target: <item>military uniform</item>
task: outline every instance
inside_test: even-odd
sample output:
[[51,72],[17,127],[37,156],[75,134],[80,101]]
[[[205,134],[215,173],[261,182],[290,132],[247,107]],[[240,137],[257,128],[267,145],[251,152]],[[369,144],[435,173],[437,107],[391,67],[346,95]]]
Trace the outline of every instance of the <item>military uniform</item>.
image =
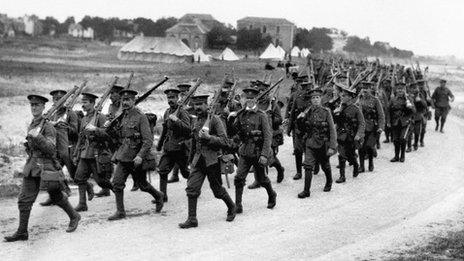
[[[235,205],[226,190],[222,185],[221,173],[219,159],[221,155],[221,148],[227,147],[229,143],[224,125],[218,116],[212,116],[208,126],[204,126],[208,129],[209,137],[206,138],[199,135],[207,120],[207,113],[205,112],[198,115],[198,118],[193,127],[192,132],[192,145],[190,158],[191,162],[191,171],[188,178],[186,192],[188,199],[188,218],[186,222],[179,224],[181,228],[197,227],[198,223],[196,216],[196,210],[197,200],[200,195],[202,186],[205,178],[208,178],[209,183],[215,197],[224,201],[228,208],[228,221],[232,221],[235,216]],[[193,97],[194,103],[207,103],[207,96],[200,95]]]
[[[454,99],[454,96],[450,90],[445,86],[441,87],[437,87],[434,91],[432,95],[433,104],[435,109],[435,114],[434,119],[435,117],[436,126],[435,130],[437,131],[440,126],[440,131],[443,132],[443,127],[446,121],[447,116],[451,108],[449,103],[450,99]],[[447,81],[441,80],[445,82]]]
[[[330,109],[315,105],[312,105],[304,116],[298,120],[304,133],[305,149],[305,156],[303,164],[305,171],[305,181],[304,190],[297,197],[302,198],[309,197],[313,171],[315,170],[316,164],[320,164],[320,165],[326,176],[326,183],[323,191],[330,191],[332,184],[332,173],[329,159],[331,155],[329,155],[329,149],[332,149],[335,153],[337,146],[337,137],[335,127]],[[316,92],[315,91],[313,95],[322,95]]]
[[[260,186],[266,189],[268,196],[268,208],[272,208],[275,206],[277,193],[273,189],[270,181],[265,171],[266,163],[262,160],[269,160],[271,155],[272,133],[266,114],[257,108],[257,104],[252,108],[246,108],[241,110],[238,114],[233,124],[234,134],[236,134],[236,138],[240,143],[238,152],[239,156],[237,173],[234,179],[234,183],[236,188],[236,197],[237,213],[242,213],[242,196],[246,178],[252,165],[257,175],[257,180]],[[249,95],[257,95],[259,91],[253,88],[243,89]]]
[[[413,145],[414,150],[417,150],[420,137],[421,137],[422,129],[424,126],[424,122],[426,122],[427,102],[425,96],[417,89],[415,88],[410,91],[410,100],[414,101],[415,112],[413,114],[411,118],[412,122],[411,123],[411,127],[409,131],[407,143],[407,148],[406,152],[410,152]],[[412,138],[414,135],[414,144],[412,144]]]
[[365,130],[364,139],[361,148],[359,149],[360,165],[360,172],[365,172],[364,162],[367,157],[369,163],[368,170],[372,172],[374,168],[373,159],[376,154],[377,156],[376,147],[377,143],[379,134],[383,129],[385,125],[385,116],[382,105],[379,99],[372,95],[367,93],[360,98],[358,103],[362,110],[363,115],[365,120]]
[[[72,207],[62,192],[64,185],[64,176],[62,172],[61,167],[56,157],[56,132],[53,126],[49,122],[45,122],[42,127],[43,116],[40,116],[33,119],[28,128],[28,133],[26,146],[26,150],[29,156],[22,172],[23,178],[21,189],[18,200],[19,218],[19,226],[17,231],[11,236],[4,237],[7,242],[11,242],[21,240],[28,240],[28,223],[32,206],[36,199],[41,187],[46,189],[53,203],[63,209],[68,215],[71,220],[67,232],[73,232],[77,227],[81,217]],[[31,104],[44,104],[49,100],[44,97],[37,95],[29,95],[28,98]],[[37,136],[29,134],[41,127],[40,131]]]
[[[108,130],[108,132],[115,135],[121,145],[115,153],[114,158],[117,163],[114,173],[113,182],[113,189],[115,194],[117,210],[116,213],[108,218],[110,220],[116,220],[125,217],[124,200],[124,189],[127,178],[130,174],[133,180],[140,188],[140,190],[149,193],[156,201],[156,211],[160,212],[163,206],[163,198],[164,194],[156,190],[152,185],[147,182],[146,170],[143,163],[154,156],[150,153],[153,142],[153,137],[148,120],[146,115],[142,113],[139,109],[133,107],[124,110],[120,121],[114,130]],[[130,90],[125,90],[120,92],[122,99],[127,98],[135,99],[137,92]],[[141,159],[140,165],[134,162],[137,157]]]

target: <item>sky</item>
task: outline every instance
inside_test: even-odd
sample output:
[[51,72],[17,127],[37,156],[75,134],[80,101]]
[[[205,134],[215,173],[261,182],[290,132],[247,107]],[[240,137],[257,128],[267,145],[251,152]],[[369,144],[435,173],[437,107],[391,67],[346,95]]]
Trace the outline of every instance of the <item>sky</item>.
[[35,14],[42,18],[53,16],[61,22],[69,16],[74,16],[76,21],[80,21],[84,15],[107,17],[131,18],[144,17],[155,20],[161,17],[173,16],[178,18],[186,13],[204,13],[213,15],[217,20],[236,26],[236,21],[246,16],[285,18],[293,22],[299,27],[332,27],[344,30],[353,35],[370,38],[371,42],[378,41],[388,42],[393,46],[403,49],[411,50],[420,55],[453,55],[464,59],[464,0],[313,0],[290,0],[284,1],[264,0],[163,0],[81,0],[77,1],[49,0],[0,0],[0,13],[5,13],[9,16],[16,17],[26,14]]

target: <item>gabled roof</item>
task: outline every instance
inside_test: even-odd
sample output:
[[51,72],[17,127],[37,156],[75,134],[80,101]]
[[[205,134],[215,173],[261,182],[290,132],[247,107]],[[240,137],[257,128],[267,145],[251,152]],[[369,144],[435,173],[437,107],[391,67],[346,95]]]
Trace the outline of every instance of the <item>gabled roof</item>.
[[203,14],[187,13],[178,20],[191,19],[208,20],[216,20],[212,15],[208,14]]
[[190,56],[194,54],[181,40],[170,37],[148,37],[138,36],[122,47],[119,52],[124,52],[147,53],[158,53],[169,54],[179,56]]
[[173,34],[180,33],[184,33],[186,32],[194,34],[206,34],[209,30],[203,25],[200,24],[202,23],[179,23],[167,29],[166,32],[167,33],[175,33]]
[[275,18],[257,17],[245,17],[243,18],[238,20],[237,23],[242,22],[261,23],[265,24],[284,25],[290,25],[294,26],[294,24],[286,19],[282,18]]

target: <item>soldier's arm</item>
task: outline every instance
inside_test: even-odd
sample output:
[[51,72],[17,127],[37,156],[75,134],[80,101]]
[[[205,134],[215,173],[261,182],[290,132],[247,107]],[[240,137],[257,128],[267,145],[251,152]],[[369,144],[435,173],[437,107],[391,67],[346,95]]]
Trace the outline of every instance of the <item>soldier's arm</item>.
[[358,106],[357,108],[356,115],[358,123],[358,127],[356,135],[357,136],[361,138],[363,138],[365,133],[365,120],[362,111]]
[[375,99],[375,104],[377,112],[377,116],[378,120],[379,129],[383,130],[383,129],[385,125],[385,114],[383,110],[383,107],[379,99]]
[[215,134],[210,136],[208,143],[209,145],[213,146],[222,147],[226,147],[230,146],[230,144],[228,140],[226,130],[223,123],[222,122],[218,117],[219,116],[213,116],[211,120],[211,124],[212,128],[213,129]]
[[337,135],[335,126],[332,115],[330,109],[327,108],[327,119],[329,127],[330,138],[329,139],[329,148],[336,150],[337,146]]
[[273,127],[276,127],[281,125],[283,121],[281,113],[281,111],[280,107],[276,104],[274,104],[273,113],[274,117],[273,118]]
[[285,118],[289,118],[291,113],[292,106],[294,101],[293,102],[294,98],[294,95],[292,95],[289,100],[286,108],[285,114]]
[[263,138],[263,147],[261,152],[261,156],[267,157],[268,159],[271,154],[272,134],[271,128],[266,116],[264,113],[260,114],[260,119],[262,132]]
[[77,115],[74,111],[70,110],[68,110],[68,120],[67,120],[69,127],[68,132],[69,130],[69,135],[73,136],[75,137],[78,133],[78,122],[79,120]]
[[110,137],[107,132],[105,127],[104,126],[106,120],[106,116],[102,115],[104,114],[100,114],[97,116],[96,129],[92,132],[94,132],[94,134],[98,139],[105,140],[110,140]]
[[190,123],[190,118],[188,114],[185,110],[181,109],[179,115],[179,120],[172,122],[172,128],[178,133],[184,134],[186,136],[190,135],[191,130]]
[[141,113],[139,117],[139,128],[142,141],[142,145],[141,148],[137,154],[137,156],[141,157],[143,159],[149,153],[153,143],[153,137],[150,128],[148,120],[145,114]]
[[49,156],[51,156],[55,155],[56,151],[56,131],[54,127],[49,123],[45,123],[43,126],[42,133],[37,135],[36,137],[28,136],[28,141],[29,139],[31,148],[40,150],[43,153]]
[[450,100],[454,101],[454,97],[455,98],[452,92],[449,88],[447,88],[448,92],[448,94],[447,95],[452,99]]

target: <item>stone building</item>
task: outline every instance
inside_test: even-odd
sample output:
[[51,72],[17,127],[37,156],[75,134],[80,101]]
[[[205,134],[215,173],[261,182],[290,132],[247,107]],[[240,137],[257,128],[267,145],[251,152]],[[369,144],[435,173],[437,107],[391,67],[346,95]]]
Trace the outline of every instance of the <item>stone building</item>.
[[219,22],[212,17],[211,15],[207,14],[186,14],[180,18],[178,23],[172,27],[166,30],[166,37],[172,37],[180,40],[186,44],[190,49],[194,51],[200,48],[207,48],[207,33]]
[[269,35],[272,39],[272,43],[276,46],[280,46],[287,52],[289,52],[293,46],[294,37],[296,32],[296,26],[291,22],[285,19],[281,18],[275,18],[253,17],[246,17],[237,21],[237,29],[260,29],[264,37]]

